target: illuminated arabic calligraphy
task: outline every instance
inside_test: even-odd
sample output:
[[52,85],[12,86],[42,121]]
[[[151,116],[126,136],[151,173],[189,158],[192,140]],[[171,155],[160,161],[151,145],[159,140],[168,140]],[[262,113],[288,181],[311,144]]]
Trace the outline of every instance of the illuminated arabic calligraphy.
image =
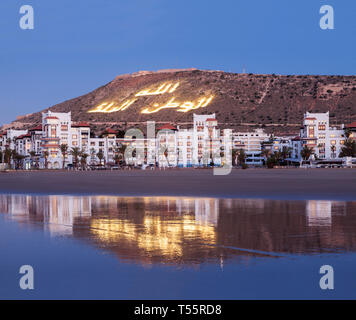
[[172,98],[168,103],[164,105],[155,104],[154,103],[153,108],[146,108],[141,111],[141,113],[146,114],[156,113],[157,112],[163,109],[174,109],[178,108],[177,112],[186,112],[197,109],[206,107],[212,100],[215,96],[209,96],[211,97],[206,97],[202,98],[196,103],[195,103],[191,101],[187,101],[183,103],[175,102],[175,98]]
[[[121,111],[125,111],[139,99],[139,97],[146,96],[161,95],[167,93],[174,93],[180,84],[180,82],[176,82],[174,83],[164,83],[154,89],[146,89],[138,92],[134,96],[138,98],[129,99],[125,101],[120,105],[115,102],[105,102],[92,109],[87,112],[89,113],[111,113]],[[153,106],[148,107],[141,110],[141,114],[149,114],[158,112],[164,109],[177,109],[176,112],[186,112],[197,109],[206,107],[213,100],[214,96],[209,96],[207,97],[202,97],[194,102],[195,101],[176,102],[174,97],[169,100],[166,104],[153,104]]]
[[130,99],[132,100],[127,100],[122,104],[120,106],[116,106],[114,102],[110,103],[103,103],[95,108],[91,110],[88,111],[88,113],[110,113],[114,112],[123,111],[127,109],[130,106],[137,100],[135,99]]
[[148,89],[141,91],[136,94],[137,98],[139,96],[159,95],[166,93],[173,93],[178,87],[180,83],[178,82],[174,84],[171,83],[167,84],[165,83],[163,84],[154,91],[151,91]]

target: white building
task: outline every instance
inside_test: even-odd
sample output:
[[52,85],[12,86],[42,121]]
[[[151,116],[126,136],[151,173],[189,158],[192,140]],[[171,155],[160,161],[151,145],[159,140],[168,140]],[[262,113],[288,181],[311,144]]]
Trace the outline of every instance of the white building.
[[263,164],[263,158],[261,155],[262,147],[262,143],[269,140],[269,134],[265,133],[263,129],[257,129],[252,132],[237,132],[233,133],[233,148],[238,150],[243,149],[246,155],[246,163],[252,165],[256,165],[258,166]]
[[[70,151],[74,149],[87,155],[86,165],[101,165],[114,166],[123,162],[123,146],[126,146],[125,161],[128,165],[148,165],[160,167],[177,167],[220,166],[232,159],[227,159],[229,153],[224,149],[231,143],[234,150],[244,149],[246,156],[246,163],[250,165],[263,165],[264,159],[261,155],[263,145],[272,152],[288,150],[289,154],[287,160],[300,161],[302,148],[306,146],[313,148],[316,159],[337,160],[345,140],[344,130],[329,126],[329,113],[306,113],[304,117],[303,126],[298,137],[275,137],[271,140],[269,135],[261,129],[250,132],[233,132],[229,144],[227,137],[227,131],[220,132],[215,114],[207,115],[193,115],[193,127],[183,129],[167,123],[156,130],[148,122],[149,132],[146,137],[140,130],[127,131],[124,138],[118,138],[118,131],[108,128],[101,137],[91,137],[90,125],[84,122],[73,123],[71,119],[71,113],[56,113],[49,111],[42,114],[42,124],[29,130],[8,130],[0,135],[0,150],[4,152],[6,148],[13,149],[25,158],[23,162],[23,168],[44,168],[57,169],[74,165],[75,160]],[[64,158],[61,149],[61,145],[67,145],[67,152]],[[351,129],[355,132],[355,125],[351,124]]]
[[345,141],[345,137],[344,133],[343,124],[341,129],[334,127],[330,127],[329,122],[329,112],[325,113],[311,113],[307,112],[304,116],[303,127],[300,132],[301,144],[302,147],[307,146],[313,149],[315,156],[319,159],[338,159],[340,153]]
[[26,130],[18,130],[10,129],[2,133],[1,140],[1,151],[4,151],[6,148],[7,147],[10,149],[15,150],[16,146],[16,138],[23,135],[27,134],[29,132]]
[[[86,123],[73,124],[71,120],[71,113],[54,113],[50,111],[42,114],[42,124],[43,128],[41,140],[41,150],[42,154],[41,163],[42,168],[46,166],[50,169],[59,169],[64,165],[65,168],[68,164],[72,164],[74,160],[71,154],[71,149],[76,148],[82,152],[89,154],[90,136],[90,126]],[[61,149],[61,145],[68,145],[65,163],[63,165],[64,158]],[[47,158],[43,155],[48,154]]]

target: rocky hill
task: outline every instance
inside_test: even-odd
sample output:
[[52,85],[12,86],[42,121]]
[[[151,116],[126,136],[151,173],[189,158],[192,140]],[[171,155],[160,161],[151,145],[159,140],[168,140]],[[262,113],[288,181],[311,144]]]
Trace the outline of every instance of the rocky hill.
[[[163,70],[156,72],[143,71],[119,76],[109,83],[85,95],[69,100],[46,109],[55,112],[72,112],[73,121],[86,121],[92,124],[92,129],[97,133],[108,127],[122,129],[134,126],[142,127],[146,121],[153,120],[159,123],[171,122],[183,126],[191,126],[193,113],[202,114],[215,113],[222,129],[228,127],[244,130],[260,127],[279,133],[291,133],[298,132],[305,111],[318,112],[330,111],[330,119],[333,124],[349,123],[356,120],[356,76],[329,76],[307,75],[290,76],[274,75],[236,74],[219,71],[205,71],[194,69],[185,70]],[[42,111],[19,118],[7,127],[19,128],[28,127],[40,123]]]

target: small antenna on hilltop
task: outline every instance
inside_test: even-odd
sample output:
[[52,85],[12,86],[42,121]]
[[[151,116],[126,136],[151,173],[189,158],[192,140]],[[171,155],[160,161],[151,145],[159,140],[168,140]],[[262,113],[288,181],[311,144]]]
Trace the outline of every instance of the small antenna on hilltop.
[[244,64],[243,66],[243,74],[247,73],[246,72],[246,69]]

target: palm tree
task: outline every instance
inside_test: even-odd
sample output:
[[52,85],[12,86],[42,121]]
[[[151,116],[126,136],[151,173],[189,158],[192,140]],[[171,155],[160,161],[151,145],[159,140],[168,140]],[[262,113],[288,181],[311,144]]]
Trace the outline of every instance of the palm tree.
[[290,157],[293,149],[291,147],[283,146],[281,154],[282,154],[282,159],[285,160]]
[[114,159],[116,165],[119,165],[120,159],[119,155],[117,154],[115,154]]
[[31,170],[33,168],[33,164],[35,156],[36,156],[36,152],[34,151],[32,151],[28,154],[30,154],[31,164]]
[[347,138],[345,141],[340,153],[339,157],[341,158],[346,157],[356,157],[356,141],[350,138]]
[[83,151],[82,151],[80,155],[81,157],[80,163],[81,161],[81,167],[84,169],[86,169],[87,163],[87,159],[89,155],[90,154],[88,154]]
[[6,146],[4,154],[4,162],[7,163],[8,167],[12,166],[11,165],[11,161],[12,153],[11,149],[7,146]]
[[43,152],[43,154],[45,161],[45,169],[48,169],[48,161],[49,153],[47,150]]
[[270,156],[271,152],[271,150],[267,149],[263,149],[261,152],[261,156],[265,158],[266,159]]
[[61,144],[60,147],[63,159],[62,165],[62,169],[64,169],[67,155],[68,153],[68,145],[66,144]]
[[96,156],[96,153],[95,148],[91,148],[90,151],[91,160],[91,164],[93,164],[95,160]]
[[283,158],[283,156],[282,152],[278,151],[275,151],[273,155],[275,160],[276,164],[280,165]]
[[238,158],[240,165],[241,165],[245,164],[246,158],[246,154],[244,149],[239,149],[238,154]]
[[99,158],[100,164],[99,163],[100,167],[102,164],[102,160],[104,157],[104,155],[102,151],[100,150],[97,154],[98,160]]
[[127,146],[128,145],[121,144],[118,149],[118,154],[121,161],[122,159],[125,163],[125,153]]
[[81,153],[78,147],[73,147],[71,151],[70,150],[70,154],[74,157],[74,167],[77,168],[78,164],[79,157]]
[[331,147],[332,154],[332,158],[335,158],[335,155],[336,147],[337,146],[333,145]]
[[15,168],[16,170],[21,168],[23,169],[23,160],[25,157],[23,155],[19,154],[15,151],[13,153],[13,157],[15,164]]
[[18,162],[17,164],[17,160],[16,158],[17,154],[16,150],[11,150],[11,157],[15,165],[15,169],[17,168]]
[[303,159],[304,160],[308,160],[313,153],[314,152],[313,148],[309,148],[306,144],[301,151],[301,156]]

